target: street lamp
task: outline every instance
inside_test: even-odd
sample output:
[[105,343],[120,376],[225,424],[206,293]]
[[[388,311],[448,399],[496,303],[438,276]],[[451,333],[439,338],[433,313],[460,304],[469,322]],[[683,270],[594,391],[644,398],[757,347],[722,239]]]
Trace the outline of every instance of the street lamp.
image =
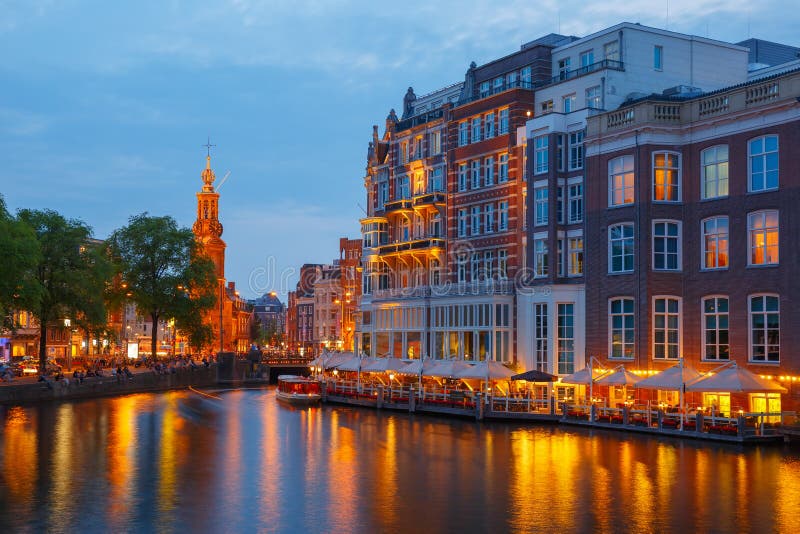
[[64,318],[64,326],[67,331],[68,343],[66,358],[67,364],[67,370],[70,371],[71,369],[71,359],[72,343],[72,339],[70,327],[71,327],[71,320],[68,318]]

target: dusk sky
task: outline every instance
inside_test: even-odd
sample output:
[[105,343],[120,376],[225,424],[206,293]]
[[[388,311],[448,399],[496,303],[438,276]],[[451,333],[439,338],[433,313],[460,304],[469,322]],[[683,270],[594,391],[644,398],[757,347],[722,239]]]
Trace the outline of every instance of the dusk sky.
[[135,213],[170,214],[182,225],[191,226],[195,217],[195,192],[200,190],[207,135],[215,146],[211,160],[219,181],[230,170],[232,175],[221,188],[220,215],[228,248],[226,274],[248,298],[272,289],[285,293],[288,283],[263,278],[264,270],[281,272],[307,262],[324,263],[338,256],[339,236],[360,237],[358,219],[363,215],[365,158],[373,124],[382,125],[390,107],[400,111],[407,86],[413,86],[418,95],[461,80],[471,60],[481,64],[519,49],[519,45],[553,31],[580,36],[625,21],[734,42],[753,36],[799,46],[800,9],[791,1],[691,0],[649,2],[566,1],[448,2],[358,2],[338,0],[298,0],[291,2],[232,0],[225,2],[188,1],[124,2],[57,0],[0,1],[0,155],[0,191],[10,208],[50,208],[90,224],[97,238],[105,238]]

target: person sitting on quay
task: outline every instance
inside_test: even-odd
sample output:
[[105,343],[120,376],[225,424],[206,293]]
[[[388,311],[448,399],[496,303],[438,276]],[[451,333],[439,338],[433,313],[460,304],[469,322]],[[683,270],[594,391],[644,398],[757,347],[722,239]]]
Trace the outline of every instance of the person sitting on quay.
[[125,366],[123,370],[123,371],[125,374],[126,379],[129,381],[132,379],[133,375],[131,371],[129,370],[128,366]]

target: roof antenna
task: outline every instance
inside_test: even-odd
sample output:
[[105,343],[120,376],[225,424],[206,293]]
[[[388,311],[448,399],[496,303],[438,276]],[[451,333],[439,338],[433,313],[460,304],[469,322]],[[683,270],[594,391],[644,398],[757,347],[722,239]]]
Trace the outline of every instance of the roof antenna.
[[560,34],[561,34],[560,12],[560,7],[558,8],[557,9],[557,33]]
[[669,0],[666,0],[666,24],[665,29],[668,30],[669,26]]
[[368,214],[364,207],[359,203],[361,202],[357,202],[357,206],[364,212],[364,214],[368,216]]

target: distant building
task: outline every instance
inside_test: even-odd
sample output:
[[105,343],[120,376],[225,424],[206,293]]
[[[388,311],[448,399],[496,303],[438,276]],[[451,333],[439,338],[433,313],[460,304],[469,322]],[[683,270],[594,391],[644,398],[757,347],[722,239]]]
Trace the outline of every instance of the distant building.
[[286,330],[286,306],[280,301],[275,292],[271,292],[265,294],[258,298],[250,301],[253,311],[253,317],[258,319],[262,333],[272,332],[278,334],[282,337]]

